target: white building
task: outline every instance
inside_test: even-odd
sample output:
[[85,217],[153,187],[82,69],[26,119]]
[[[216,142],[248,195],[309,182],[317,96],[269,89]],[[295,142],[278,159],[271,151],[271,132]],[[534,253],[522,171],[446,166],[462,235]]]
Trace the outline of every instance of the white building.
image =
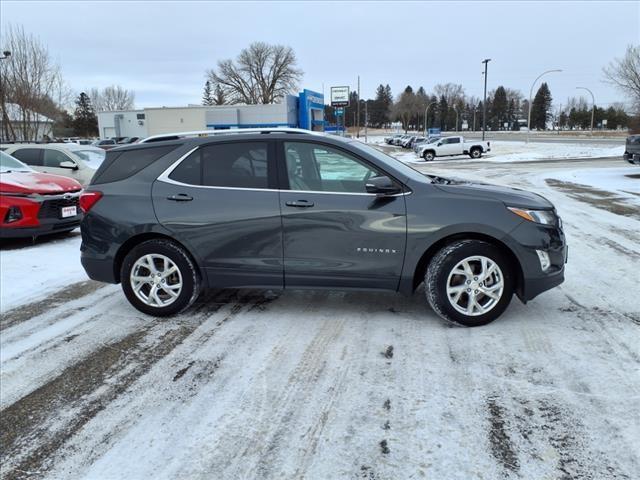
[[[10,103],[6,105],[6,115],[0,115],[0,143],[11,141],[41,141],[47,137],[52,138],[52,129],[54,120],[41,114],[29,111],[23,112],[18,105]],[[9,125],[5,125],[5,118],[9,118]]]
[[99,136],[103,138],[120,137],[145,137],[158,134],[186,131],[194,131],[212,129],[281,127],[298,127],[313,130],[324,130],[324,103],[322,94],[305,90],[297,96],[287,95],[279,104],[255,105],[231,105],[146,108],[137,110],[102,112],[98,113]]

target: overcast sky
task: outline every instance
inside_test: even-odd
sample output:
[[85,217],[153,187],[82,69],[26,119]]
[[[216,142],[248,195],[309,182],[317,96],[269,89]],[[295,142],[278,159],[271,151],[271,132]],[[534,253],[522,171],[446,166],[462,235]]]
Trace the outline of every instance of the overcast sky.
[[389,83],[395,96],[407,85],[431,89],[436,83],[453,82],[462,84],[469,95],[483,95],[482,59],[489,58],[488,90],[502,85],[528,93],[535,76],[548,69],[560,68],[564,71],[546,76],[556,106],[577,93],[576,85],[591,88],[601,106],[624,99],[616,90],[603,82],[602,67],[616,57],[622,56],[628,43],[640,44],[640,1],[628,2],[386,2],[167,2],[153,1],[131,2],[50,1],[38,2],[2,0],[0,4],[0,25],[18,24],[38,36],[61,66],[65,79],[76,92],[117,83],[136,92],[136,106],[173,106],[200,103],[206,70],[215,66],[218,59],[235,58],[241,49],[256,40],[291,45],[305,74],[300,86],[328,94],[330,85],[355,85],[360,74],[362,98],[372,97],[378,83]]

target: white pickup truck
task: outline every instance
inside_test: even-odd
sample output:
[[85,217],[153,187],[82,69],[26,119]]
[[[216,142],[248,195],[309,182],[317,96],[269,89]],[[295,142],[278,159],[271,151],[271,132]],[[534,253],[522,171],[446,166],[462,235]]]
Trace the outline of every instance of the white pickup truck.
[[426,161],[431,161],[436,157],[444,156],[467,155],[475,159],[480,158],[482,154],[490,151],[490,142],[477,140],[469,141],[465,141],[462,136],[451,136],[442,138],[437,142],[425,144],[419,148],[417,152],[418,156],[422,158]]

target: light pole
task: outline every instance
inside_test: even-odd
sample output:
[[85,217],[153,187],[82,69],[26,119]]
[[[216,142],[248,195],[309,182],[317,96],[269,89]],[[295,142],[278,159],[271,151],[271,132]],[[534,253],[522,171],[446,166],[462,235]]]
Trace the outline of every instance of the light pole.
[[486,104],[487,82],[487,76],[488,62],[492,60],[490,59],[486,59],[481,63],[484,63],[485,67],[484,72],[484,89],[483,112],[483,124],[482,139],[484,142],[485,138],[486,124]]
[[560,69],[549,70],[544,72],[537,77],[532,84],[530,91],[528,110],[527,134],[526,143],[529,143],[529,140],[531,128],[531,121],[532,99],[532,95],[533,89],[538,80],[543,76],[549,73],[558,73],[563,71]]
[[580,89],[588,91],[591,94],[592,98],[592,106],[591,125],[590,132],[591,138],[593,135],[594,116],[595,110],[595,98],[593,92],[589,89],[585,87],[576,87],[576,89]]
[[431,102],[426,106],[425,113],[425,120],[424,135],[426,139],[427,137],[427,126],[428,112],[430,107],[437,104],[437,102]]

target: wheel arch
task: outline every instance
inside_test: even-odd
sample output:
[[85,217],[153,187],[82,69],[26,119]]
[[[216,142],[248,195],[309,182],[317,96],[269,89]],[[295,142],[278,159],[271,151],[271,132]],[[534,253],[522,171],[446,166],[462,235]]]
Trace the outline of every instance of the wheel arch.
[[524,281],[524,276],[521,264],[513,250],[505,243],[493,236],[477,232],[458,232],[441,238],[429,246],[423,253],[414,270],[413,277],[409,290],[409,294],[413,293],[419,285],[423,282],[427,267],[432,257],[441,249],[452,242],[460,240],[479,240],[493,245],[500,249],[508,258],[516,278],[515,292],[520,297],[522,296]]
[[197,267],[200,274],[201,281],[206,283],[206,276],[201,264],[198,260],[192,253],[188,247],[171,236],[157,232],[144,232],[133,236],[125,241],[119,248],[114,258],[113,267],[114,278],[119,281],[120,277],[120,271],[122,267],[122,264],[127,254],[138,245],[146,241],[157,239],[167,240],[181,247],[191,259]]

